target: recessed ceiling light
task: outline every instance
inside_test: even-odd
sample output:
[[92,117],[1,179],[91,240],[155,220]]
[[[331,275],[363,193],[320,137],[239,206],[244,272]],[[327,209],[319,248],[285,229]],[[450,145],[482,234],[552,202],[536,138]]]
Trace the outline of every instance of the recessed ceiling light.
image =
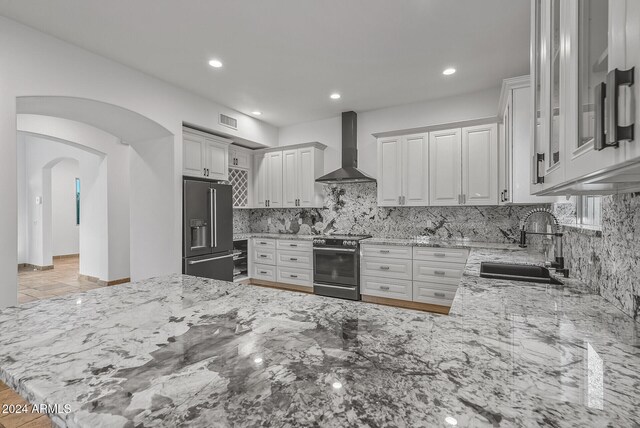
[[338,93],[332,93],[330,96],[330,98],[336,100],[341,98],[341,95]]
[[256,116],[259,116],[263,113],[260,111],[253,111],[252,114]]
[[261,364],[263,361],[264,360],[260,357],[256,357],[254,360],[254,363],[259,364]]
[[341,389],[343,385],[342,384],[342,383],[338,381],[334,381],[336,382],[333,382],[332,387],[335,389]]
[[222,63],[221,61],[216,59],[213,59],[209,61],[209,65],[215,68],[221,68],[223,64]]
[[454,68],[447,68],[443,71],[443,75],[451,75],[455,73],[456,71],[456,69]]
[[457,425],[457,421],[454,417],[448,416],[445,419],[446,423],[448,423],[450,425],[455,426]]

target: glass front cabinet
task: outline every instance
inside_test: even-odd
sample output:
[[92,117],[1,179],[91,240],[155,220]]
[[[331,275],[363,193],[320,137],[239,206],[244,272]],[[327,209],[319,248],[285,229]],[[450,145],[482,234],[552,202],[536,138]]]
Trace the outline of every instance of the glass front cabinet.
[[[640,19],[638,0],[532,0],[531,51],[531,75],[532,107],[535,114],[532,123],[532,194],[548,194],[553,190],[629,161],[630,157],[640,155],[640,141],[624,140],[624,129],[615,137],[610,129],[633,122],[634,107],[637,102],[637,85],[630,85],[612,80],[616,70],[629,70],[639,54],[629,52],[631,47],[639,48],[638,22],[632,21]],[[620,107],[609,108],[615,98]],[[607,79],[611,86],[607,92]],[[638,149],[638,155],[630,154]],[[638,66],[635,71],[637,79]]]

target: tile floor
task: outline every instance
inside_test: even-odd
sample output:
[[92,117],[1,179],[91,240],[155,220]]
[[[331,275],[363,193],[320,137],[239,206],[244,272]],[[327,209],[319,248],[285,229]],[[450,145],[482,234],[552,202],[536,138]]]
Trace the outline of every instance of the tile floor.
[[79,264],[79,258],[77,257],[54,259],[54,269],[41,271],[35,270],[28,268],[19,268],[18,275],[19,292],[18,297],[18,303],[22,303],[89,290],[101,287],[98,284],[78,278]]

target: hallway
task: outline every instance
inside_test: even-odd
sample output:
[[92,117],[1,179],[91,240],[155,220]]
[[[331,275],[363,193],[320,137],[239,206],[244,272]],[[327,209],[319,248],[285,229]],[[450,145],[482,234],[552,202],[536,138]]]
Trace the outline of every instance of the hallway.
[[79,256],[68,256],[70,257],[54,258],[54,269],[41,271],[28,268],[19,268],[18,275],[19,292],[17,301],[21,304],[37,300],[80,292],[101,287],[99,284],[83,279],[78,278],[79,264]]

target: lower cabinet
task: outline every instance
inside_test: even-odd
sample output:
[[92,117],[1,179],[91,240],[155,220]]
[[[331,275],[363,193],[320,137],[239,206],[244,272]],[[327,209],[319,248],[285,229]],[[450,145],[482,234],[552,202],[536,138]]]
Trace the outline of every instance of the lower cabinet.
[[312,246],[310,241],[286,240],[281,240],[269,238],[251,238],[250,249],[251,279],[259,281],[267,281],[276,285],[293,285],[299,287],[303,287],[313,290],[313,267]]
[[[469,252],[467,249],[372,245],[363,244],[362,248],[361,265],[361,294],[364,300],[403,306],[402,301],[407,302],[406,306],[443,313],[447,313],[452,303],[464,271]],[[397,302],[380,301],[380,298],[391,299]],[[367,299],[369,297],[377,298],[377,300]]]

